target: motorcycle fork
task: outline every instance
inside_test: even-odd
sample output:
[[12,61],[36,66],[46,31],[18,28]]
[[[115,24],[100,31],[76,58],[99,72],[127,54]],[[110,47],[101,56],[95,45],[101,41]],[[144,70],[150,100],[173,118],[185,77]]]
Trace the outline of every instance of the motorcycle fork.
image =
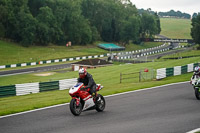
[[80,102],[80,98],[74,97],[72,98],[76,100],[76,106],[79,106]]

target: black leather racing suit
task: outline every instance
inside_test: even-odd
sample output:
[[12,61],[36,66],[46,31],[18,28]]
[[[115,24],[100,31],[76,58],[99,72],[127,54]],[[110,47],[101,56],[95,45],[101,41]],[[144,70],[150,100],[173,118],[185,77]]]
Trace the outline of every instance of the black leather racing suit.
[[92,75],[87,72],[87,75],[83,78],[78,78],[78,82],[80,82],[84,83],[85,87],[86,85],[85,89],[91,88],[90,89],[89,93],[92,94],[96,92],[96,83],[95,83],[93,78]]
[[200,77],[200,71],[198,72],[194,72],[192,78],[193,80],[195,76],[198,78]]

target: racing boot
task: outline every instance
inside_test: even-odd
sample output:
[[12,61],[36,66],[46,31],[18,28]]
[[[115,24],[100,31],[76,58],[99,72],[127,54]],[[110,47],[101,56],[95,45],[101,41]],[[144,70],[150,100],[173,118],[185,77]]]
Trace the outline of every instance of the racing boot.
[[93,101],[96,102],[97,95],[94,91],[94,93],[92,93]]

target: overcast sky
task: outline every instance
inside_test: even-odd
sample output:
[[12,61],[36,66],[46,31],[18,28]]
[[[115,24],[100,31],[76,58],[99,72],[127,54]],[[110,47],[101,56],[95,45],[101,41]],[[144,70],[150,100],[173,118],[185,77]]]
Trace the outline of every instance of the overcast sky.
[[188,14],[193,15],[194,12],[198,13],[199,11],[200,13],[200,0],[131,0],[132,3],[135,4],[138,9],[140,9],[142,8],[146,10],[146,9],[151,8],[152,11],[162,12],[166,12],[171,10],[172,9],[176,11],[178,11],[178,10],[182,12],[182,13],[186,12],[184,13],[190,13]]

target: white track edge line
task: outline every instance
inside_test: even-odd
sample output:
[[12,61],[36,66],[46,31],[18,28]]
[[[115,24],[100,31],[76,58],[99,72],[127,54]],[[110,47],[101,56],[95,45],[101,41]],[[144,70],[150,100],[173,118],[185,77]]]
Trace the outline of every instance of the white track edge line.
[[20,74],[24,74],[33,73],[35,71],[30,71],[26,72],[22,72],[10,74],[0,75],[0,77],[11,76]]
[[[164,87],[172,85],[180,84],[189,82],[190,81],[186,81],[184,82],[172,83],[159,86],[151,87],[152,88],[147,88],[136,90],[125,92],[120,93],[106,96],[103,97],[109,97],[121,95],[125,94],[138,92],[146,90],[156,89],[157,88]],[[8,115],[2,116],[0,116],[0,119],[3,118],[14,116],[24,114],[33,112],[47,109],[61,106],[70,104],[68,103],[63,103],[65,104],[60,104],[46,107],[32,110],[22,112]]]
[[187,132],[188,133],[195,133],[200,131],[200,128],[196,128],[198,129],[195,129],[191,131]]
[[22,112],[8,115],[2,116],[0,116],[0,120],[2,118],[14,116],[22,114],[30,113],[33,112],[47,109],[61,106],[69,104],[70,103],[63,103],[65,104],[60,104],[46,107],[32,110]]

